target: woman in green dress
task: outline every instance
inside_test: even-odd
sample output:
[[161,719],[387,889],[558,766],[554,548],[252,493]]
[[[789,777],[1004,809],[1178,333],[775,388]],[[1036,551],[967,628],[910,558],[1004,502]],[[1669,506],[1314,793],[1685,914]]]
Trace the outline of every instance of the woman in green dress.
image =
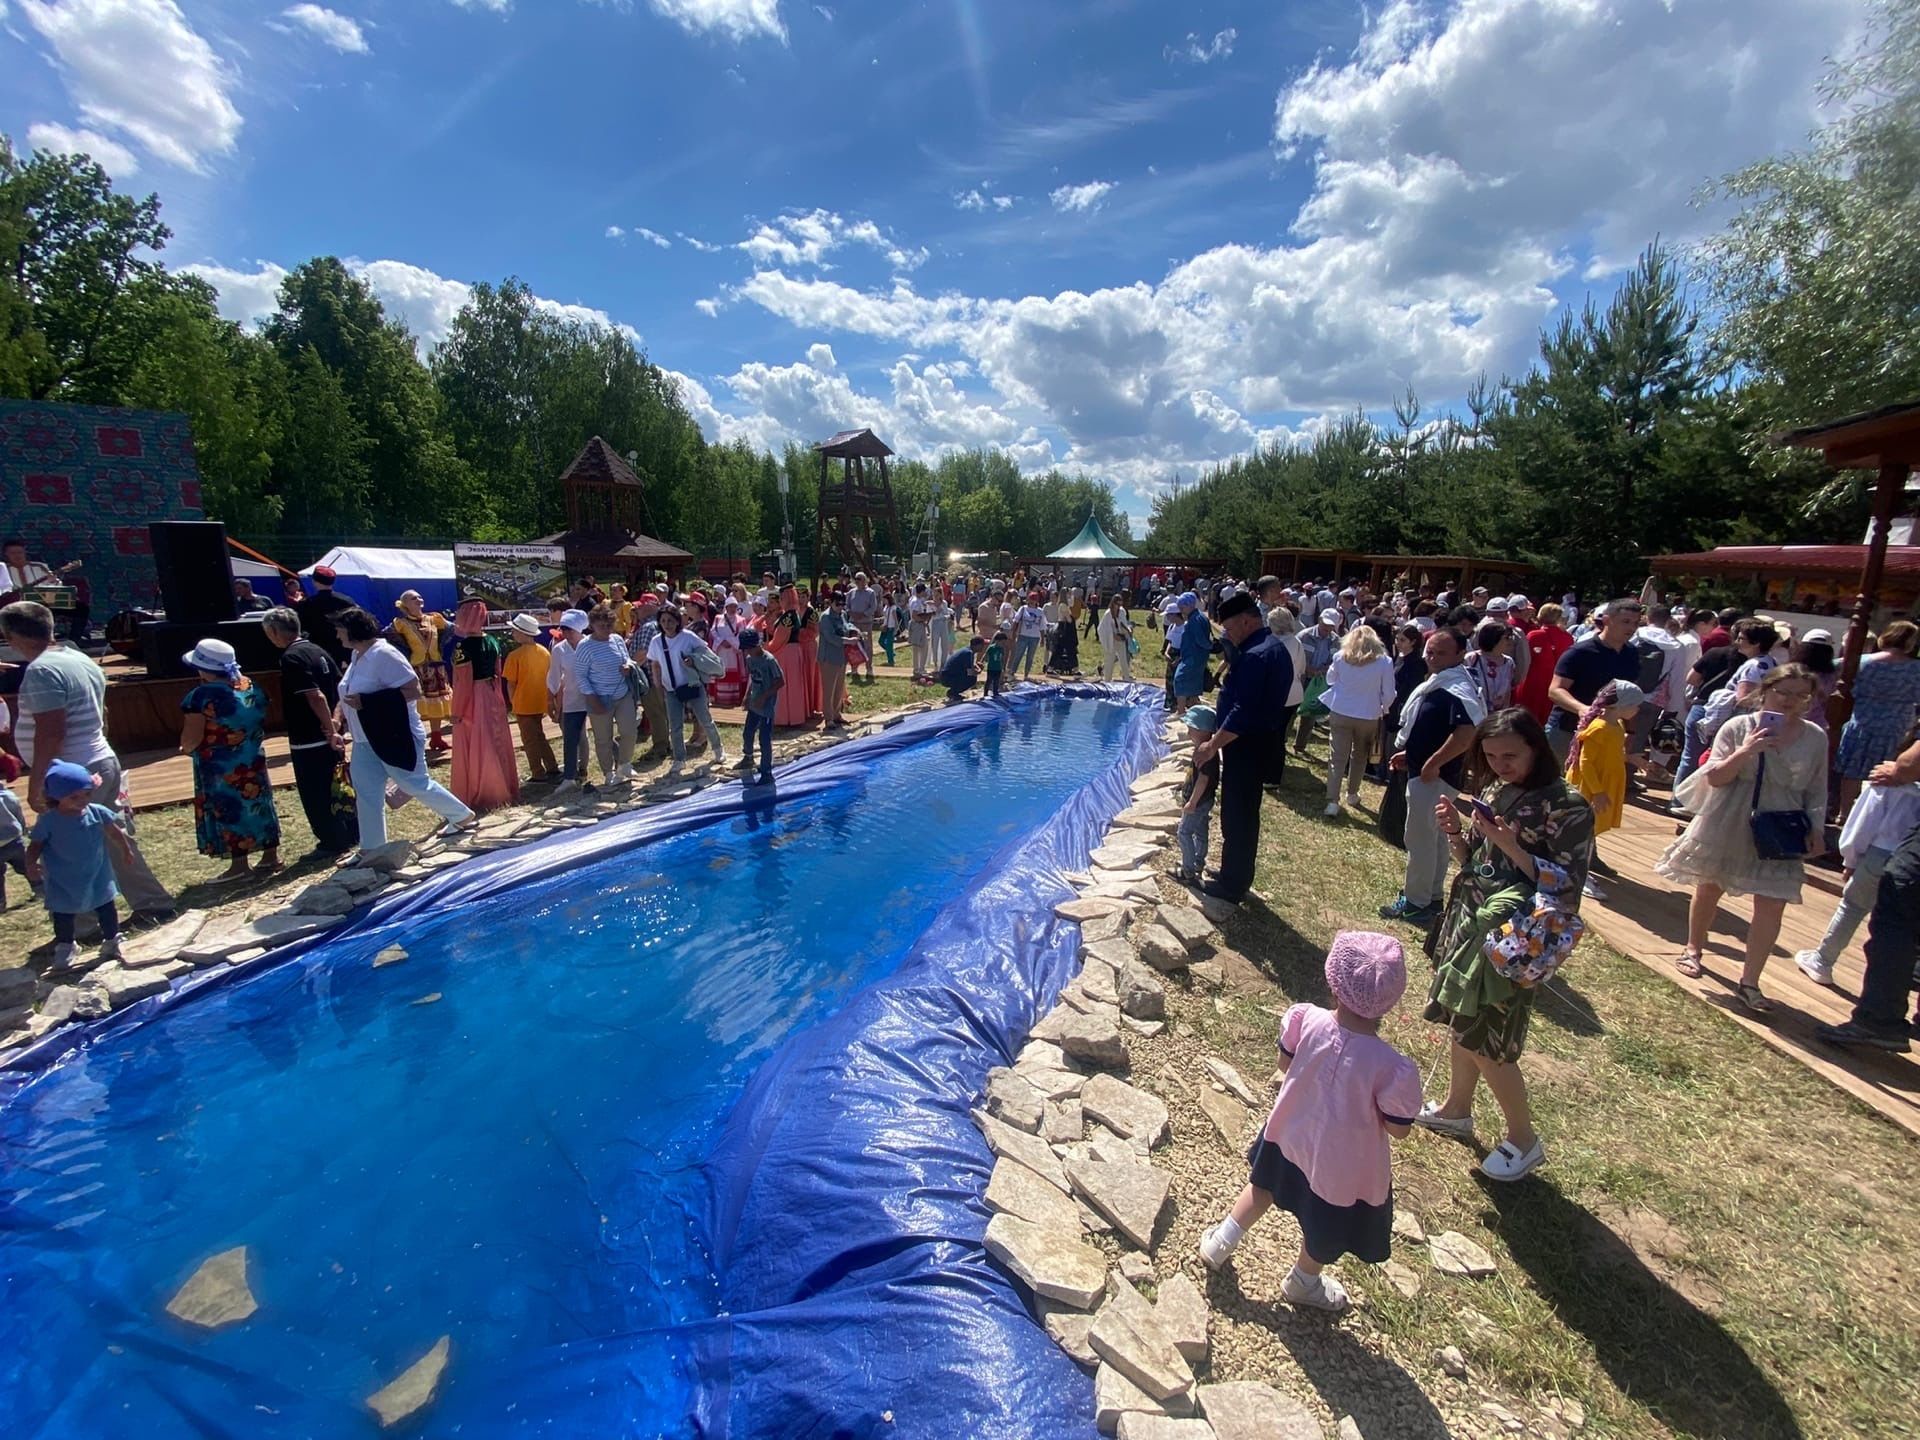
[[1483,1077],[1507,1121],[1507,1137],[1487,1155],[1480,1169],[1495,1180],[1519,1180],[1545,1161],[1544,1149],[1535,1131],[1519,1062],[1531,1015],[1536,986],[1504,977],[1488,957],[1487,946],[1509,923],[1533,913],[1538,892],[1551,891],[1563,916],[1577,909],[1593,852],[1593,815],[1586,801],[1566,784],[1539,720],[1517,706],[1490,715],[1477,729],[1472,756],[1473,773],[1488,779],[1476,805],[1440,800],[1436,812],[1458,868],[1446,910],[1429,945],[1435,969],[1424,1018],[1448,1026],[1452,1034],[1449,1093],[1441,1103],[1424,1107],[1417,1122],[1434,1131],[1473,1141],[1472,1099]]

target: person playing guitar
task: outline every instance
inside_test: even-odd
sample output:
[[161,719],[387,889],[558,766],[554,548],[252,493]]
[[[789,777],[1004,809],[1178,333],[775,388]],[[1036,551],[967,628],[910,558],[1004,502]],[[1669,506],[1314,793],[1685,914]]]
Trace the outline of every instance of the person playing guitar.
[[25,541],[15,538],[0,544],[0,606],[26,597],[30,589],[81,567],[82,561],[74,560],[56,570],[40,562],[27,560]]

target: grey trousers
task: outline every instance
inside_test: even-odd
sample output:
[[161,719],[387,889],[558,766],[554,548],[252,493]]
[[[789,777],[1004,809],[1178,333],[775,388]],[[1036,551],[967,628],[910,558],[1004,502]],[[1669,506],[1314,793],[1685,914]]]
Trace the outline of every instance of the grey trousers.
[[127,794],[121,763],[116,757],[91,764],[88,768],[101,777],[100,791],[108,805],[118,811],[129,839],[128,854],[124,860],[108,850],[117,887],[135,912],[162,911],[174,908],[173,899],[151,870],[140,853],[135,836],[134,814]]
[[1404,893],[1409,904],[1425,907],[1441,899],[1449,858],[1447,838],[1439,829],[1435,816],[1435,806],[1440,798],[1457,796],[1457,789],[1443,781],[1427,782],[1414,773],[1407,782],[1405,836],[1407,859]]

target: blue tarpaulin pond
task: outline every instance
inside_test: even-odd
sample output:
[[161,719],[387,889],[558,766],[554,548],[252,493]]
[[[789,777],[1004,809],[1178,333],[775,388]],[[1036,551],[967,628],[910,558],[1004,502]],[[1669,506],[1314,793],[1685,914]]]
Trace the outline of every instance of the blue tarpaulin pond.
[[[446,1337],[449,1358],[432,1404],[406,1424],[423,1436],[1092,1436],[1092,1384],[1029,1318],[1018,1291],[981,1249],[991,1155],[969,1118],[989,1067],[1007,1062],[1075,967],[1077,927],[1051,914],[1135,775],[1159,754],[1157,691],[1093,686],[1037,690],[927,713],[786,767],[776,788],[720,787],[466,863],[379,902],[332,934],[234,971],[207,973],[73,1037],[52,1036],[0,1080],[0,1404],[9,1437],[345,1437],[379,1430],[366,1399]],[[238,1324],[203,1331],[165,1314],[166,1303],[206,1258],[242,1246],[257,1310]]]

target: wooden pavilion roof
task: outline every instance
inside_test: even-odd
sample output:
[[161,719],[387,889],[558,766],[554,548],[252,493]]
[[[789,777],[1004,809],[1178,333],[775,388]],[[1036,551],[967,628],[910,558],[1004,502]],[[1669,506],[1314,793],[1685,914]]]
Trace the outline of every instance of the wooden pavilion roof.
[[815,451],[825,456],[839,458],[885,458],[895,453],[867,427],[839,432],[814,446]]
[[1837,468],[1880,468],[1889,464],[1920,465],[1920,400],[1889,405],[1838,420],[1776,433],[1769,438],[1778,445],[1821,450],[1829,464]]
[[594,435],[560,476],[560,484],[578,483],[642,488],[642,482],[627,462],[602,437]]

